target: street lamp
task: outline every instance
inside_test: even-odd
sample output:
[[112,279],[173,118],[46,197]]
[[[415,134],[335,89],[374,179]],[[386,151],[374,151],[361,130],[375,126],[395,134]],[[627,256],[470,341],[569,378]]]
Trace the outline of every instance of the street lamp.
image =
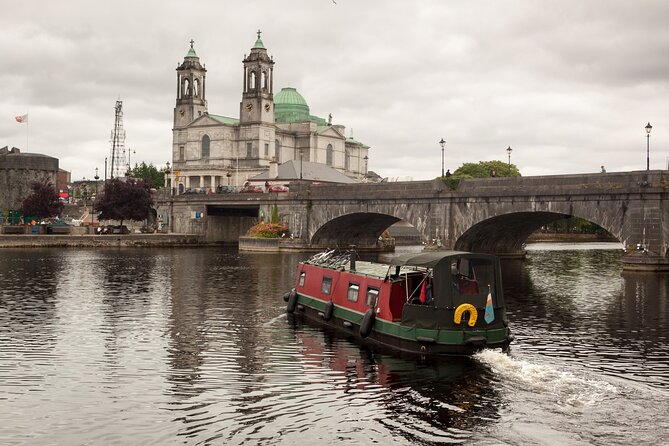
[[364,176],[366,182],[367,177],[368,159],[369,159],[367,155],[366,154],[364,158],[363,158],[365,163],[364,166]]
[[441,177],[444,177],[444,154],[445,142],[443,138],[440,139],[439,143],[441,146],[442,155],[441,172]]
[[230,186],[230,179],[232,175],[230,172],[228,172],[226,173],[227,181],[227,185]]
[[303,151],[304,150],[300,149],[300,180],[304,179],[303,178]]
[[647,126],[645,126],[645,128],[647,135],[647,170],[649,170],[649,143],[650,133],[652,129],[652,127],[650,123],[648,122]]
[[167,160],[166,165],[164,172],[165,188],[167,188],[170,183],[169,181],[170,177],[171,170],[170,169],[170,162],[168,161]]
[[107,177],[107,157],[105,157],[105,166],[104,179],[106,185]]
[[512,150],[510,146],[506,149],[508,156],[508,165],[510,171],[511,167],[511,165],[510,161]]

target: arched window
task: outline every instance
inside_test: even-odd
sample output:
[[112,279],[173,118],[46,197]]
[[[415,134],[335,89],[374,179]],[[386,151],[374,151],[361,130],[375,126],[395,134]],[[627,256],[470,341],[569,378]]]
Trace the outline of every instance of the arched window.
[[331,166],[333,165],[333,146],[330,144],[328,144],[326,152],[326,165]]
[[263,90],[267,90],[268,85],[267,84],[268,79],[267,78],[267,73],[266,71],[262,71],[261,76],[261,82],[262,88]]
[[207,134],[202,137],[201,146],[201,157],[204,158],[209,158],[210,154],[210,138]]
[[256,88],[256,72],[254,71],[252,71],[250,75],[250,90],[255,90]]
[[279,140],[277,139],[275,142],[274,155],[276,159],[277,163],[281,163],[280,156],[281,149]]
[[184,87],[183,89],[184,93],[184,97],[190,97],[190,83],[189,79],[185,78],[184,81]]
[[199,80],[197,79],[195,79],[193,83],[193,93],[194,97],[198,97],[199,91]]

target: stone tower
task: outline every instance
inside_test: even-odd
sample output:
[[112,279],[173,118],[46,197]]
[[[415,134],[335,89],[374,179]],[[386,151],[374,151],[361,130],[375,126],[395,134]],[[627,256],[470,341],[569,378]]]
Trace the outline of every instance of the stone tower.
[[260,29],[257,33],[257,39],[249,55],[243,59],[243,68],[244,74],[242,99],[240,103],[240,145],[238,149],[240,153],[240,158],[246,158],[248,166],[268,166],[273,152],[269,148],[274,146],[275,135],[273,91],[273,72],[274,60],[268,56],[267,51],[260,37]]
[[207,105],[205,93],[205,87],[206,69],[200,64],[200,60],[193,47],[194,41],[190,40],[190,48],[182,64],[177,67],[177,95],[176,106],[174,110],[174,128],[180,128],[186,126],[203,114],[207,113]]
[[257,32],[258,37],[249,55],[243,61],[244,76],[242,100],[240,104],[240,123],[274,123],[273,94],[273,71],[274,61],[267,55],[267,51],[260,37],[261,31]]

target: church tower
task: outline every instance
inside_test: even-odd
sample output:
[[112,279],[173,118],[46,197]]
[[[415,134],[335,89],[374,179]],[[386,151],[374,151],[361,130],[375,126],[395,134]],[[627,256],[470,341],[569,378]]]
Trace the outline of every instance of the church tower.
[[274,124],[273,83],[273,71],[274,61],[267,55],[267,51],[260,37],[261,31],[257,32],[257,39],[249,55],[243,59],[243,68],[244,72],[242,100],[240,104],[240,124],[256,123],[257,124]]
[[199,58],[193,47],[194,41],[190,40],[190,48],[182,64],[177,67],[177,95],[176,106],[174,110],[174,128],[180,128],[186,126],[203,114],[207,113],[207,103],[205,97],[205,86],[206,70],[200,63]]

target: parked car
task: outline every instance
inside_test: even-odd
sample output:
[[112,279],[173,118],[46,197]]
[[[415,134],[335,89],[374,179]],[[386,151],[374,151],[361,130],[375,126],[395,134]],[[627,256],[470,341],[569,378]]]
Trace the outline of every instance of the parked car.
[[284,186],[280,185],[273,185],[268,187],[268,192],[282,193],[280,192],[288,192],[288,188]]
[[240,190],[240,193],[264,193],[263,189],[260,187],[251,185],[247,185]]

